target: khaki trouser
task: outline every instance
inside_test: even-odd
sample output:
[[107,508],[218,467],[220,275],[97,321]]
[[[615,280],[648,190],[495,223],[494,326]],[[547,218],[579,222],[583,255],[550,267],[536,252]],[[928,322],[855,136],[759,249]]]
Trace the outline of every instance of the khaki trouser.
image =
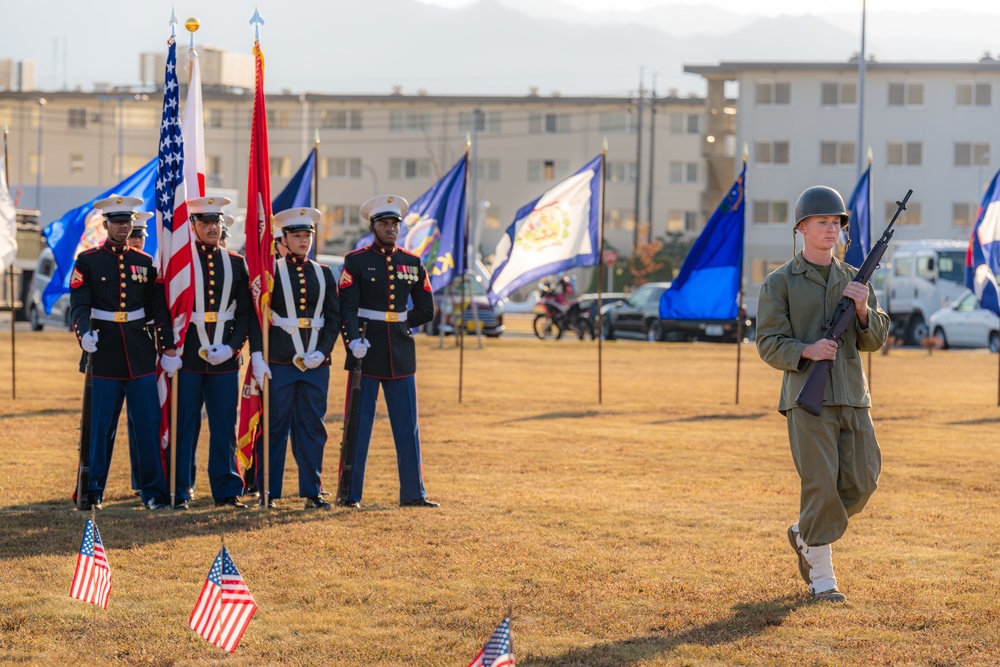
[[868,408],[824,405],[818,418],[799,408],[788,410],[786,414],[792,456],[801,480],[799,530],[806,545],[817,546],[833,543],[845,533],[849,518],[862,510],[876,490],[881,467],[881,455]]

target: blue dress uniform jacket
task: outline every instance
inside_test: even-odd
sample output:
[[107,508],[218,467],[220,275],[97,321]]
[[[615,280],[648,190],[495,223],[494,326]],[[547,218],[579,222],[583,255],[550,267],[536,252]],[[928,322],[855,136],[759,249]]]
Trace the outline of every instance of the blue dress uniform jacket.
[[204,304],[206,312],[219,312],[229,305],[221,303],[223,287],[221,253],[228,252],[233,275],[229,302],[235,302],[234,318],[225,322],[206,322],[204,326],[210,345],[215,341],[216,327],[224,326],[221,344],[233,348],[234,356],[221,364],[213,366],[199,355],[200,341],[195,323],[189,324],[185,338],[182,370],[200,373],[221,373],[237,371],[242,363],[241,350],[249,335],[252,321],[257,321],[249,286],[249,274],[246,262],[242,256],[220,247],[211,247],[196,242],[196,257],[202,267]]
[[[322,275],[317,275],[314,264],[304,258],[299,259],[289,255],[284,258],[277,258],[277,262],[286,261],[293,297],[296,301],[294,309],[289,309],[286,304],[283,284],[278,270],[274,274],[274,284],[271,294],[271,309],[273,317],[311,318],[315,312],[319,295],[319,280],[324,280],[325,292],[322,315],[325,321],[318,334],[316,350],[322,352],[326,358],[323,365],[330,365],[330,355],[336,343],[340,324],[340,302],[336,281],[329,267],[320,264]],[[269,328],[269,338],[268,363],[291,364],[297,352],[291,336],[297,334],[302,342],[302,348],[307,351],[311,329],[300,329],[291,335],[281,327],[271,324]],[[251,351],[262,351],[262,337],[257,320],[253,318],[251,329]]]
[[[173,336],[169,321],[169,315],[162,291],[157,289],[156,281],[157,273],[150,256],[127,246],[115,246],[108,242],[101,246],[85,251],[78,256],[71,279],[70,299],[73,328],[79,341],[89,329],[98,332],[98,348],[92,359],[94,378],[131,379],[153,374],[156,368],[157,350],[146,321],[153,318],[163,349],[173,348]],[[146,316],[131,321],[117,322],[91,319],[92,309],[114,312],[130,312],[143,308]],[[84,353],[80,365],[81,373],[87,360]]]
[[[416,371],[415,346],[410,329],[431,321],[434,316],[433,294],[427,273],[418,256],[396,247],[387,247],[375,241],[371,245],[348,254],[345,259],[340,281],[342,330],[345,344],[360,337],[359,318],[368,322],[365,337],[372,345],[362,361],[362,374],[371,377],[393,379],[414,375]],[[407,313],[406,321],[398,322],[381,321],[358,317],[358,308],[387,312]],[[354,370],[355,358],[348,351],[344,370]],[[412,308],[408,310],[407,303],[412,298]]]

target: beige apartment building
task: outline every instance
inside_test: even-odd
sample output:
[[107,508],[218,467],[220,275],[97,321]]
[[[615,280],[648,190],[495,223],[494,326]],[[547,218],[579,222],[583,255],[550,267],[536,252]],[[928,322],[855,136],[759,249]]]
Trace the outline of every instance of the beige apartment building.
[[[392,192],[414,201],[464,155],[467,136],[474,136],[477,180],[473,240],[487,258],[518,209],[598,155],[607,139],[606,242],[628,256],[634,240],[661,237],[669,230],[694,235],[702,228],[728,184],[711,167],[712,158],[732,173],[734,115],[724,112],[719,98],[717,116],[707,115],[704,98],[657,98],[654,112],[648,96],[643,107],[641,169],[637,169],[638,115],[634,98],[541,96],[475,97],[396,93],[387,95],[269,94],[267,100],[272,197],[278,195],[319,140],[318,206],[324,214],[319,241],[324,252],[344,252],[365,230],[359,217],[359,205],[374,194]],[[0,92],[0,120],[10,126],[10,180],[26,207],[39,207],[46,223],[116,184],[156,156],[163,92],[151,89],[90,92]],[[203,96],[208,189],[237,193],[238,204],[244,207],[253,94],[251,90],[205,86]],[[703,149],[709,127],[721,137],[711,153]],[[640,210],[638,231],[635,216],[637,198]],[[652,166],[652,198],[649,187]]]

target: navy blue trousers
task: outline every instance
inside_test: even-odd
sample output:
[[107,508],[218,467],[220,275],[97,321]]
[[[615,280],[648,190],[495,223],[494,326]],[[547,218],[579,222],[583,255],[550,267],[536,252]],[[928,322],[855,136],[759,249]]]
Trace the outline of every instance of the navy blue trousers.
[[[330,366],[324,366],[302,372],[294,364],[271,364],[272,378],[269,383],[269,498],[281,499],[286,452],[290,435],[293,443],[292,453],[298,467],[299,497],[315,497],[320,495],[322,463],[327,436],[325,421],[329,383]],[[257,458],[256,475],[258,489],[263,490],[262,441],[259,441],[256,454]]]
[[139,488],[144,503],[153,499],[164,502],[168,499],[159,448],[160,410],[155,375],[149,375],[130,380],[93,378],[92,393],[90,476],[87,493],[103,500],[110,461],[110,451],[108,447],[108,433],[118,425],[112,423],[121,392],[125,393],[128,421],[133,425],[136,441],[136,466]]
[[[117,433],[117,427],[122,409],[125,401],[125,393],[124,388],[120,388],[119,395],[109,427],[109,431],[107,437],[107,460],[110,462],[113,456],[113,451]],[[137,462],[136,443],[134,429],[132,422],[127,419],[127,430],[131,477],[131,485],[133,491],[139,491],[139,487],[137,471]],[[106,480],[102,480],[101,484],[102,488],[106,486]]]
[[243,494],[244,484],[237,467],[236,456],[237,440],[236,436],[237,418],[237,408],[240,392],[238,371],[219,373],[199,373],[180,370],[178,384],[178,422],[176,476],[176,497],[180,500],[189,500],[189,490],[193,484],[192,476],[194,443],[199,434],[203,404],[207,413],[209,430],[209,452],[208,473],[213,499],[218,501]]
[[400,483],[400,502],[419,499],[426,496],[422,478],[415,375],[391,380],[363,376],[361,381],[357,438],[352,469],[349,502],[361,502],[365,472],[379,389],[383,388],[397,455],[397,464]]

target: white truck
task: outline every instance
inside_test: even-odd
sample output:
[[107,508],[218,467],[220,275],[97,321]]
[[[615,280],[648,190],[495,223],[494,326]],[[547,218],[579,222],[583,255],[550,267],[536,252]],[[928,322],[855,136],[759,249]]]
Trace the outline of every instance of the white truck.
[[947,306],[965,291],[964,277],[967,242],[952,240],[924,240],[920,241],[906,241],[888,246],[891,257],[881,277],[885,280],[872,281],[878,292],[880,303],[892,319],[892,335],[902,339],[905,344],[916,345],[930,335],[928,323],[932,314]]

